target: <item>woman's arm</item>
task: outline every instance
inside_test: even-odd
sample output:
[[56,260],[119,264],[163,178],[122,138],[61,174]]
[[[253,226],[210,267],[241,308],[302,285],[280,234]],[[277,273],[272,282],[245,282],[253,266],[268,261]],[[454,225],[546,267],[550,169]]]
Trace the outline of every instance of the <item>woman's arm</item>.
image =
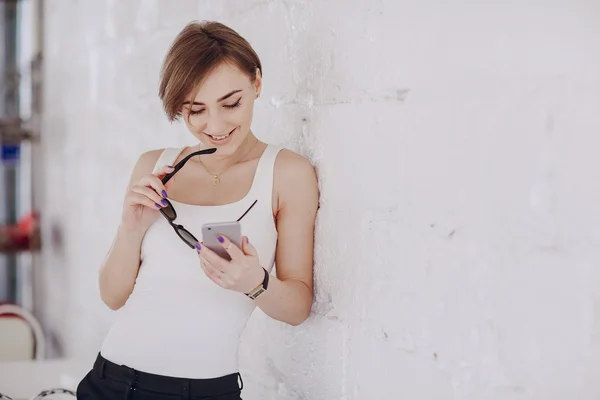
[[256,299],[257,305],[268,315],[280,321],[293,325],[299,325],[307,319],[311,310],[313,299],[313,270],[314,228],[318,204],[318,186],[315,170],[308,160],[290,151],[282,150],[276,161],[274,182],[278,200],[276,220],[278,235],[276,254],[276,277],[271,277],[266,291]]
[[[99,272],[99,286],[101,299],[111,310],[117,310],[123,306],[132,292],[140,264],[140,253],[142,240],[148,227],[147,223],[130,226],[121,223],[112,246]],[[130,179],[127,192],[146,175],[151,172],[161,150],[157,150],[142,154],[135,166]]]
[[107,257],[100,269],[99,280],[100,295],[103,302],[112,310],[116,310],[122,307],[132,292],[139,268],[140,262],[140,250],[144,232],[126,230],[123,226],[119,226],[113,245],[109,252]]

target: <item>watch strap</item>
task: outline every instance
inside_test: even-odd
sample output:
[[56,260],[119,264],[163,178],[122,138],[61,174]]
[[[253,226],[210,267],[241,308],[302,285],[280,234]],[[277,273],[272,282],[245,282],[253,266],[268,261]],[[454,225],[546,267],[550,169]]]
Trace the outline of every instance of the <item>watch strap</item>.
[[255,299],[267,290],[268,285],[269,281],[269,274],[267,270],[263,268],[264,272],[264,278],[262,283],[258,285],[258,286],[245,295],[254,300]]

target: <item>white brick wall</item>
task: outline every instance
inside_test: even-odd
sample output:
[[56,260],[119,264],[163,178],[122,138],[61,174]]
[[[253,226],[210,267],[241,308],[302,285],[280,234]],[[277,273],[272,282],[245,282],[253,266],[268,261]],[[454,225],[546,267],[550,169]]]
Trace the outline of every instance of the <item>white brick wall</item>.
[[316,234],[316,302],[312,318],[297,329],[254,315],[244,336],[242,366],[247,385],[246,399],[322,400],[429,399],[594,399],[600,397],[600,246],[600,169],[595,159],[600,142],[600,8],[597,2],[578,0],[512,2],[379,0],[370,2],[341,0],[119,1],[48,0],[46,7],[44,170],[44,248],[40,268],[45,282],[36,299],[50,333],[58,338],[66,354],[95,354],[113,318],[98,297],[97,271],[110,244],[120,216],[121,200],[129,172],[140,151],[190,142],[184,127],[167,123],[156,95],[158,71],[165,50],[176,33],[191,19],[216,19],[232,26],[253,43],[264,64],[265,88],[257,107],[254,129],[260,138],[289,147],[309,157],[318,168],[323,199]]

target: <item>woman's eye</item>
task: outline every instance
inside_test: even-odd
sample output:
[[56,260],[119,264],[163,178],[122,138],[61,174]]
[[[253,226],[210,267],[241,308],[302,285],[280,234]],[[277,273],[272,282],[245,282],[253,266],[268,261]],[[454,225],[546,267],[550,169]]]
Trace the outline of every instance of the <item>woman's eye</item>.
[[[241,98],[241,96],[234,104],[224,105],[222,106],[228,109],[233,109],[240,106],[241,104],[240,102]],[[197,110],[190,109],[189,111],[190,115],[198,115],[204,113],[205,109],[201,109]]]
[[241,98],[237,100],[236,103],[229,105],[224,105],[225,108],[232,109],[237,107],[241,104],[240,103]]

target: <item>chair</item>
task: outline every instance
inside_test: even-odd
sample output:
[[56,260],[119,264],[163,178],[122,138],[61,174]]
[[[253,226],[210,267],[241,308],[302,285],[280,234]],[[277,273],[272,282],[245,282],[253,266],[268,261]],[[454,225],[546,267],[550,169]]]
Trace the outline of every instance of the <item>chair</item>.
[[[69,377],[69,370],[82,371],[82,368],[76,368],[68,362],[61,360],[44,360],[45,346],[43,331],[37,319],[28,311],[15,305],[7,304],[0,304],[0,400],[9,399],[15,400],[20,399],[40,400],[45,398],[52,399],[63,399],[75,397],[74,388],[68,389],[62,388],[60,380]],[[78,378],[84,372],[76,373],[72,375]],[[5,393],[11,393],[11,396],[17,395],[19,397],[8,397]]]
[[0,304],[0,361],[9,361],[40,360],[44,358],[45,350],[45,342],[42,328],[37,319],[28,311],[18,306],[10,304]]

